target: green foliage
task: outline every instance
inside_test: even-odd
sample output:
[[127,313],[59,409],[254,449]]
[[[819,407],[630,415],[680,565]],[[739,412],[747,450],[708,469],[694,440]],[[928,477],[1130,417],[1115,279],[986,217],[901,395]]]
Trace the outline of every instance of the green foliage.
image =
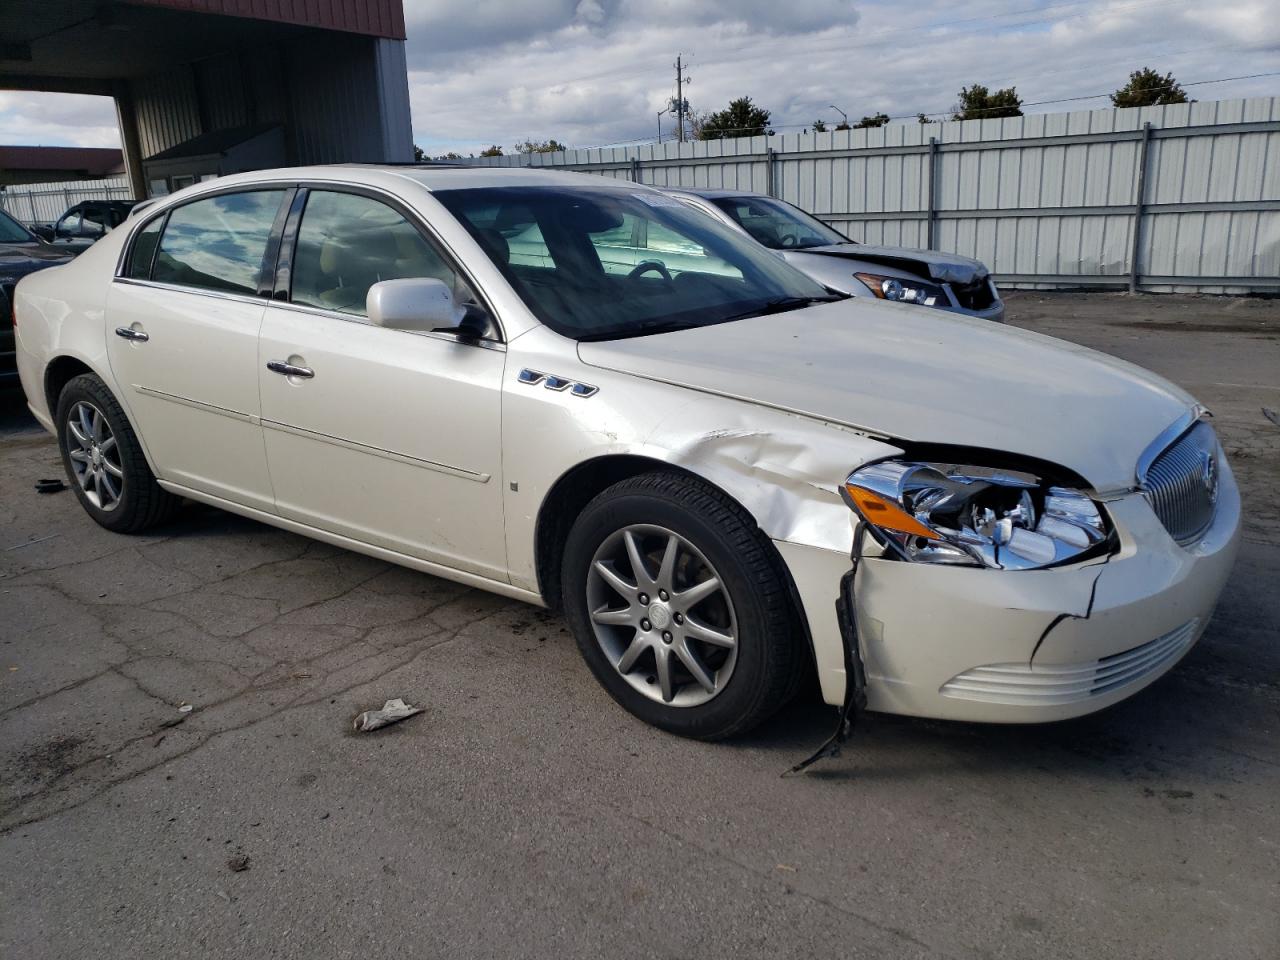
[[960,102],[954,109],[953,120],[985,119],[999,117],[1013,117],[1022,115],[1021,106],[1022,102],[1016,93],[1016,87],[992,91],[979,83],[963,89],[959,92]]
[[769,127],[771,112],[754,104],[748,95],[731,101],[727,109],[713,113],[698,123],[698,136],[702,140],[709,140],[766,135],[774,133]]
[[855,128],[873,128],[882,126],[890,122],[890,116],[881,112],[879,112],[873,116],[864,116],[859,122],[855,124]]
[[813,132],[827,132],[826,122],[820,119],[813,121],[812,128]]
[[497,145],[493,145],[479,152],[479,157],[494,157],[503,156],[503,151],[501,147]]
[[1114,107],[1137,107],[1183,103],[1189,102],[1187,95],[1169,72],[1162,76],[1147,66],[1140,70],[1132,72],[1127,83],[1109,96]]
[[517,154],[560,152],[569,149],[564,145],[553,138],[545,141],[535,141],[529,140],[516,144],[514,148]]
[[926,124],[940,122],[931,118],[923,113],[918,113],[917,120],[919,124]]
[[427,155],[421,147],[415,144],[414,147],[414,162],[423,162],[428,159]]

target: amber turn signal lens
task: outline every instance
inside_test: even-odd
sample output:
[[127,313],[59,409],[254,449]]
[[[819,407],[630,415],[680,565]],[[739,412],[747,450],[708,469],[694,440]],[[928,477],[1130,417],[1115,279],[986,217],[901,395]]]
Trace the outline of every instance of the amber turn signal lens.
[[880,495],[850,483],[845,488],[849,496],[864,519],[879,529],[899,532],[932,540],[942,539],[939,535],[921,523],[894,502]]

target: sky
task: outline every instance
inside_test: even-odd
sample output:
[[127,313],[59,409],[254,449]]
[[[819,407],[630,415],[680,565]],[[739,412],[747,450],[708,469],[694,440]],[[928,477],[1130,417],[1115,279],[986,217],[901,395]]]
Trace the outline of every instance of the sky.
[[[888,2],[840,0],[404,0],[415,141],[433,156],[454,150],[465,155],[491,145],[552,138],[571,146],[597,146],[654,140],[658,131],[658,113],[675,93],[675,56],[682,53],[693,81],[684,93],[696,113],[715,111],[744,94],[771,111],[776,132],[798,133],[818,118],[833,126],[843,110],[851,119],[882,112],[911,123],[917,113],[944,114],[963,85],[1016,86],[1027,113],[1104,107],[1131,70],[1148,65],[1186,84],[1280,71],[1280,21],[1270,0],[1031,0],[923,0]],[[0,136],[6,143],[118,146],[114,104],[106,98],[0,91]],[[1188,86],[1188,94],[1198,100],[1280,95],[1280,75]],[[674,120],[663,116],[663,139],[674,136]]]

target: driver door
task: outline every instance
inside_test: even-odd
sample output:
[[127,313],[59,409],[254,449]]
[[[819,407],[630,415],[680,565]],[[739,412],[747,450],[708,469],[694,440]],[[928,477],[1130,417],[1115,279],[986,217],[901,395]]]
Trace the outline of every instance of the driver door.
[[475,299],[466,280],[403,207],[357,192],[313,189],[297,202],[289,223],[275,301],[267,307],[261,335],[258,368],[266,452],[278,510],[282,516],[363,542],[497,580],[508,581],[502,497],[501,386],[506,354],[495,327],[492,338],[465,342],[453,334],[394,330],[370,324],[365,315],[366,292],[379,280],[426,276],[451,284],[457,303]]

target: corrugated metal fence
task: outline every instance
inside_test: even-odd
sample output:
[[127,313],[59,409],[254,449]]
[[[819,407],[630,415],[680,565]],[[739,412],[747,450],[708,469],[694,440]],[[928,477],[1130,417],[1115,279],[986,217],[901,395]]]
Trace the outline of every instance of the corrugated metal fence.
[[892,124],[873,129],[573,151],[465,161],[490,166],[543,166],[583,171],[660,186],[744,189],[771,194],[809,210],[855,239],[875,243],[947,250],[983,259],[1003,285],[1029,287],[1117,287],[1155,291],[1280,292],[1280,98],[1254,98],[1135,109],[1085,111],[935,124]]
[[123,177],[114,178],[12,186],[0,191],[0,207],[16,219],[28,225],[36,223],[53,223],[71,206],[82,201],[98,199],[131,199],[131,191],[127,179]]

